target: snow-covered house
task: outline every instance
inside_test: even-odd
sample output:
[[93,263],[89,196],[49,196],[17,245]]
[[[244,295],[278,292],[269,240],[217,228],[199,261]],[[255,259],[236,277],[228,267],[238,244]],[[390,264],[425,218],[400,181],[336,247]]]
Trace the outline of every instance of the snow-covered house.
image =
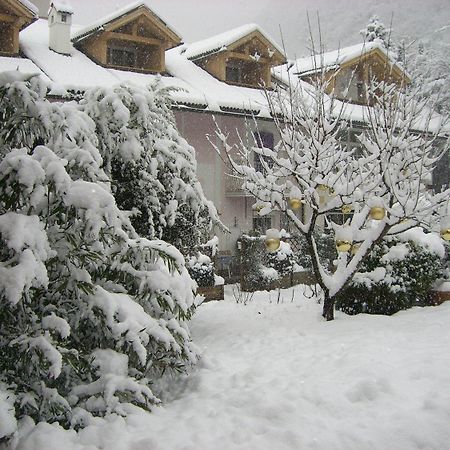
[[392,53],[388,50],[378,41],[361,43],[333,51],[298,59],[291,63],[291,74],[306,82],[313,82],[316,77],[324,74],[329,82],[326,87],[327,94],[331,95],[340,100],[358,104],[367,104],[366,88],[374,77],[378,81],[385,80],[400,85],[410,82],[408,75],[394,58]]
[[[262,85],[270,88],[271,74],[279,78],[287,71],[308,82],[316,75],[320,63],[324,63],[338,98],[359,103],[358,82],[374,74],[382,74],[382,68],[389,67],[391,76],[400,83],[407,77],[379,44],[370,43],[324,54],[321,59],[306,58],[286,67],[283,51],[267,33],[255,24],[245,25],[191,44],[183,44],[179,33],[142,1],[135,2],[85,26],[77,26],[77,4],[71,6],[67,0],[51,0],[48,19],[38,19],[37,10],[28,0],[0,0],[0,23],[5,31],[0,38],[0,57],[0,70],[19,70],[23,72],[39,74],[49,85],[51,95],[61,99],[68,94],[81,93],[89,87],[98,86],[109,87],[124,81],[145,85],[157,79],[163,87],[172,88],[173,109],[180,132],[196,150],[199,178],[207,197],[215,203],[223,222],[230,230],[229,234],[219,233],[221,253],[235,254],[237,240],[243,232],[256,228],[262,230],[280,226],[280,216],[273,214],[262,217],[253,209],[254,199],[243,190],[241,181],[230,175],[231,170],[213,148],[210,140],[220,143],[215,134],[217,127],[224,133],[229,133],[229,143],[247,140],[249,144],[273,148],[278,139],[277,129],[271,116]],[[353,128],[346,138],[349,146],[357,145],[356,137],[363,125],[360,105],[354,104],[351,110]],[[347,91],[340,89],[351,72],[357,85]],[[255,165],[261,161],[256,155]]]
[[[282,50],[271,37],[255,24],[249,24],[193,44],[183,44],[179,33],[142,1],[133,3],[86,26],[77,26],[77,4],[71,6],[67,0],[55,0],[50,3],[49,18],[37,20],[37,9],[30,4],[28,26],[20,31],[20,51],[14,52],[15,58],[0,58],[0,70],[18,70],[39,74],[50,85],[50,95],[61,98],[68,94],[80,93],[92,86],[112,86],[123,81],[146,85],[157,78],[164,87],[177,89],[172,92],[174,112],[180,132],[196,150],[199,179],[208,198],[214,202],[224,223],[230,230],[229,234],[219,233],[221,251],[226,254],[234,254],[237,240],[243,232],[257,227],[262,230],[279,225],[279,216],[261,217],[252,209],[253,199],[241,189],[241,183],[229,175],[230,170],[213,148],[208,139],[215,139],[216,126],[238,139],[237,131],[240,136],[253,144],[273,147],[277,140],[277,133],[261,85],[270,86],[271,69],[285,62]],[[0,0],[0,4],[12,4],[20,11],[29,3],[24,0]],[[0,42],[0,51],[7,47]]]

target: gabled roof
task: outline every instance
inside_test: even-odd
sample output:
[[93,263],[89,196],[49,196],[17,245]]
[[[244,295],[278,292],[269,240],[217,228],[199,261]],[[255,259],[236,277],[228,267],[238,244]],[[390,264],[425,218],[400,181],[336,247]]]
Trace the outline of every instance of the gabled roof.
[[171,98],[181,108],[190,108],[213,112],[237,112],[241,114],[249,111],[256,116],[270,118],[269,109],[262,90],[230,85],[220,81],[181,54],[182,46],[166,51],[166,67],[171,76],[138,73],[107,68],[97,64],[80,51],[74,48],[70,56],[59,54],[49,49],[48,42],[48,20],[40,19],[20,33],[21,51],[29,59],[7,58],[0,58],[0,70],[15,70],[20,60],[20,71],[33,72],[41,71],[41,77],[49,82],[52,95],[64,95],[66,91],[82,91],[95,86],[112,87],[121,82],[131,82],[145,86],[159,79],[163,86],[172,89]]
[[269,48],[272,47],[279,53],[282,59],[284,59],[284,52],[278,45],[262,28],[255,24],[247,24],[242,26],[200,41],[194,43],[189,45],[184,52],[184,55],[189,59],[194,61],[210,55],[233,49],[239,45],[242,39],[254,33],[258,33],[259,37],[266,41]]
[[36,18],[38,18],[38,15],[39,11],[37,7],[34,4],[27,0],[19,0],[17,1],[23,5],[27,10],[29,10],[32,15]]
[[369,54],[376,53],[380,54],[401,72],[404,72],[403,68],[399,66],[398,62],[393,57],[392,52],[387,51],[381,43],[377,42],[366,42],[343,48],[333,51],[298,59],[291,64],[292,70],[295,75],[305,76],[314,73],[323,69],[330,70],[345,66],[350,65],[362,58],[366,58]]
[[38,19],[38,8],[33,4],[27,0],[3,0],[3,2],[7,4],[15,13],[20,16],[26,18],[26,21],[22,23],[21,29],[23,29],[34,21]]
[[133,17],[135,12],[138,15],[143,12],[150,15],[160,27],[160,28],[164,30],[176,44],[181,43],[181,38],[177,32],[171,27],[158,15],[153,11],[142,1],[138,1],[119,9],[115,12],[96,21],[85,27],[82,27],[72,34],[72,40],[74,43],[79,42],[95,33],[106,30],[107,30],[110,25],[112,27],[115,22],[124,17],[127,16]]

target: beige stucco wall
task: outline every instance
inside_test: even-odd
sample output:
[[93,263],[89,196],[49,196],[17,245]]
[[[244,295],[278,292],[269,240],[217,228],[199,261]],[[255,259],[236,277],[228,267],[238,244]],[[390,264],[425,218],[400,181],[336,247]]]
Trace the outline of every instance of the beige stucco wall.
[[[234,254],[236,249],[236,241],[242,233],[251,230],[255,213],[252,208],[254,201],[253,197],[246,195],[243,191],[231,190],[230,185],[239,186],[229,176],[230,170],[220,156],[226,158],[226,154],[219,155],[208,140],[207,135],[219,146],[220,142],[215,135],[215,126],[212,114],[208,112],[198,112],[190,110],[177,110],[175,114],[178,127],[182,135],[196,149],[197,165],[197,174],[207,198],[213,201],[220,215],[221,220],[228,228],[231,233],[223,233],[218,230],[214,230],[220,240],[219,248],[222,252]],[[223,133],[229,135],[228,143],[232,145],[239,142],[238,132],[243,139],[251,136],[252,132],[256,130],[251,118],[247,118],[247,124],[244,116],[240,116],[228,114],[215,114],[215,121]],[[278,141],[276,128],[273,122],[269,120],[257,120],[257,129],[262,132],[270,132],[274,134],[275,142]],[[272,226],[279,227],[279,217],[274,215],[272,219]]]

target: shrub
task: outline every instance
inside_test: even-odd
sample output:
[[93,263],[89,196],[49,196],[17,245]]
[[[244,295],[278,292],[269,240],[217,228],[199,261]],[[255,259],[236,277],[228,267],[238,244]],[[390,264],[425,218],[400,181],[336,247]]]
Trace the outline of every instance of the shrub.
[[187,259],[187,268],[190,275],[192,279],[196,281],[198,287],[210,287],[215,285],[215,279],[214,266],[211,260],[208,256],[198,252],[196,256],[192,256]]
[[132,227],[128,215],[118,208],[105,173],[100,167],[102,159],[97,149],[92,120],[72,104],[48,103],[43,86],[17,81],[0,86],[0,116],[5,127],[0,132],[0,409],[6,414],[7,428],[0,422],[0,440],[7,439],[17,430],[17,419],[28,415],[36,421],[58,422],[67,427],[85,426],[93,417],[113,413],[124,415],[136,406],[147,409],[160,402],[153,387],[165,372],[181,372],[197,361],[197,352],[191,341],[187,323],[196,308],[190,280],[180,251],[163,241],[140,238]]
[[383,314],[390,315],[400,310],[407,309],[415,305],[428,304],[428,294],[434,282],[444,274],[444,261],[441,255],[413,241],[402,241],[396,238],[391,238],[375,246],[373,250],[364,261],[352,281],[336,298],[336,307],[347,314],[357,314],[363,312],[373,314]]

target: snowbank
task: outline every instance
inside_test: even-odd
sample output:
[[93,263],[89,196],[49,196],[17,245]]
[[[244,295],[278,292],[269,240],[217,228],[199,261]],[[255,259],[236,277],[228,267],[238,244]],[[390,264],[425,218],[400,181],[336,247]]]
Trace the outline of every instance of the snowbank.
[[248,304],[236,304],[230,291],[225,301],[208,303],[200,307],[191,324],[195,342],[203,349],[203,365],[198,371],[173,388],[165,406],[156,408],[152,414],[137,412],[126,419],[116,416],[96,420],[76,436],[73,431],[65,431],[56,425],[41,424],[30,429],[29,423],[22,426],[22,436],[16,449],[52,449],[91,450],[102,448],[113,450],[149,449],[155,450],[176,449],[255,449],[384,450],[445,449],[450,441],[450,428],[447,421],[450,416],[450,355],[448,351],[450,343],[450,304],[402,312],[390,317],[362,315],[351,317],[338,313],[335,322],[322,322],[319,306],[314,299],[305,299],[299,289],[282,291],[281,303],[277,304],[278,293],[257,293]]

